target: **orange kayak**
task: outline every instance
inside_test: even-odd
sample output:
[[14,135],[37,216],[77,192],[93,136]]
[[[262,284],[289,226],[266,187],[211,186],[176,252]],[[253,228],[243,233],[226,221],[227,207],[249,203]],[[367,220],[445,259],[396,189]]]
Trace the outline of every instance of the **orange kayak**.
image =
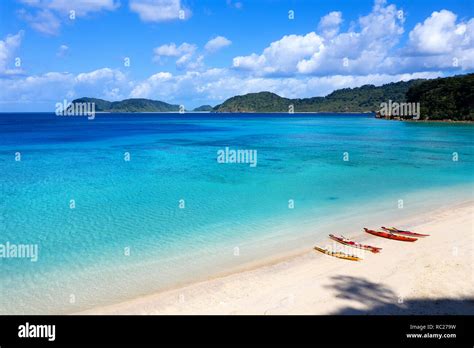
[[379,253],[382,248],[362,244],[343,237],[342,236],[340,237],[330,234],[329,237],[334,240],[342,244],[350,246],[361,249],[370,251],[374,253]]
[[407,236],[418,237],[425,237],[430,236],[427,234],[422,234],[404,230],[400,230],[396,228],[392,227],[380,227],[384,230],[388,232],[405,235]]
[[365,232],[366,232],[373,235],[389,239],[408,242],[413,242],[417,240],[417,238],[414,238],[402,236],[390,233],[378,231],[371,230],[366,228],[364,228]]

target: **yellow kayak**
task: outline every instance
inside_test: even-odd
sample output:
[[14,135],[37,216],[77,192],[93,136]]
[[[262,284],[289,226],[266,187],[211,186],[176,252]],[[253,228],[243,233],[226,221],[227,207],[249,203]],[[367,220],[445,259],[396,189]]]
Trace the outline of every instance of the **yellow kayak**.
[[348,260],[357,261],[361,261],[362,259],[356,256],[351,255],[343,253],[344,252],[333,252],[329,250],[325,249],[315,246],[314,249],[322,253],[335,257]]

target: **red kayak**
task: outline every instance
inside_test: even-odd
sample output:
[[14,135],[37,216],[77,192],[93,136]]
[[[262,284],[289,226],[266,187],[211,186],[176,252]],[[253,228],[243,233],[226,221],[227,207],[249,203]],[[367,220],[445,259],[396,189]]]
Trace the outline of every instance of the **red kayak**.
[[342,244],[350,246],[361,249],[370,251],[374,253],[379,253],[382,248],[362,244],[343,237],[343,236],[340,237],[330,234],[329,237],[334,240]]
[[377,231],[366,229],[368,228],[364,228],[365,232],[366,232],[373,235],[389,239],[408,242],[413,242],[417,240],[417,238],[414,238],[402,236],[390,233]]
[[388,227],[380,227],[384,230],[393,233],[399,234],[416,237],[425,237],[430,236],[427,234],[422,234],[404,230],[400,230],[396,228],[392,227],[386,228]]

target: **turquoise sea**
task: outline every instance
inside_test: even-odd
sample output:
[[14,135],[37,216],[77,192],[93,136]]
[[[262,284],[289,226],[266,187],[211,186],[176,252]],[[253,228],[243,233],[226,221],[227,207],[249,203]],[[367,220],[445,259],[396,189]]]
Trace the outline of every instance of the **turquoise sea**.
[[[473,197],[474,169],[474,125],[463,124],[420,123],[379,120],[370,115],[205,114],[98,114],[93,121],[83,117],[58,117],[49,113],[26,114],[0,114],[0,244],[36,244],[39,249],[38,260],[0,257],[0,314],[39,313],[68,313],[125,300],[228,272],[260,260],[304,248],[323,241],[329,231],[350,235],[385,219],[398,220]],[[238,150],[255,150],[258,164],[254,168],[247,163],[217,163],[217,152],[226,148]]]

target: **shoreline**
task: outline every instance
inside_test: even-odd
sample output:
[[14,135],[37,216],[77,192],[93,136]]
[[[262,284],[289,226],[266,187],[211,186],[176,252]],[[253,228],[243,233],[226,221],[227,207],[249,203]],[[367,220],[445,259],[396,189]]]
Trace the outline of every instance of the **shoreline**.
[[[367,115],[376,114],[376,112],[370,111],[359,111],[361,112],[353,111],[342,112],[332,111],[311,111],[295,112],[291,113],[284,111],[275,112],[271,111],[257,111],[253,112],[237,111],[223,111],[219,112],[213,111],[195,111],[191,110],[180,113],[179,111],[146,111],[134,112],[120,111],[116,112],[104,111],[98,111],[94,114],[106,115],[127,114],[133,115],[136,114],[178,114],[183,115],[187,114],[212,115],[227,115],[244,114],[245,116],[250,115],[269,114],[276,115],[280,114],[293,116],[298,114],[309,115]],[[436,123],[469,124],[474,124],[474,120],[462,120],[444,119],[440,120],[422,119],[414,120],[416,119],[400,119],[380,117],[373,116],[376,119],[394,121],[418,123]],[[16,114],[41,113],[46,114],[50,113],[54,114],[54,111],[45,111],[43,112],[0,112],[0,114]]]
[[[77,314],[370,314],[372,310],[376,314],[437,314],[436,310],[449,314],[474,310],[474,295],[474,242],[472,228],[474,201],[470,200],[418,216],[414,216],[398,226],[413,228],[416,232],[432,234],[412,244],[392,241],[358,232],[355,239],[384,248],[380,254],[362,253],[363,261],[357,263],[338,259],[311,251],[312,245],[300,251],[277,256],[271,259],[260,260],[237,271],[118,303],[82,311]],[[441,231],[457,229],[456,239]],[[338,244],[344,252],[361,253],[358,249],[350,249]],[[342,306],[348,302],[353,302],[350,310]],[[354,290],[361,298],[352,298]],[[328,244],[322,246],[337,246],[328,240]],[[335,289],[341,290],[339,294],[334,294]],[[437,264],[441,258],[446,262]],[[439,308],[439,301],[445,304]],[[345,286],[350,288],[342,291]]]
[[[375,112],[362,111],[362,112],[325,112],[320,111],[314,112],[296,112],[292,113],[284,112],[223,112],[201,111],[186,111],[182,113],[176,111],[154,112],[156,111],[148,112],[124,112],[126,111],[118,112],[99,111],[94,113],[97,115],[134,115],[163,114],[163,115],[172,114],[187,115],[185,114],[198,115],[213,115],[215,116],[226,115],[224,116],[242,114],[245,116],[252,115],[259,115],[263,114],[296,116],[301,115],[336,115],[368,115],[375,114]],[[439,120],[421,119],[417,120],[411,119],[398,119],[378,117],[374,116],[375,119],[413,123],[430,123],[453,124],[474,124],[474,120],[457,120],[447,119]],[[0,112],[0,114],[27,114],[31,113],[54,114],[54,112],[44,111],[46,112]],[[73,117],[78,115],[72,115],[70,116],[62,116],[65,117]]]
[[406,122],[413,123],[446,123],[467,124],[474,124],[474,120],[462,120],[444,119],[438,120],[434,119],[408,119],[410,118],[404,119],[389,118],[381,117],[377,117],[375,116],[376,119],[392,121]]

